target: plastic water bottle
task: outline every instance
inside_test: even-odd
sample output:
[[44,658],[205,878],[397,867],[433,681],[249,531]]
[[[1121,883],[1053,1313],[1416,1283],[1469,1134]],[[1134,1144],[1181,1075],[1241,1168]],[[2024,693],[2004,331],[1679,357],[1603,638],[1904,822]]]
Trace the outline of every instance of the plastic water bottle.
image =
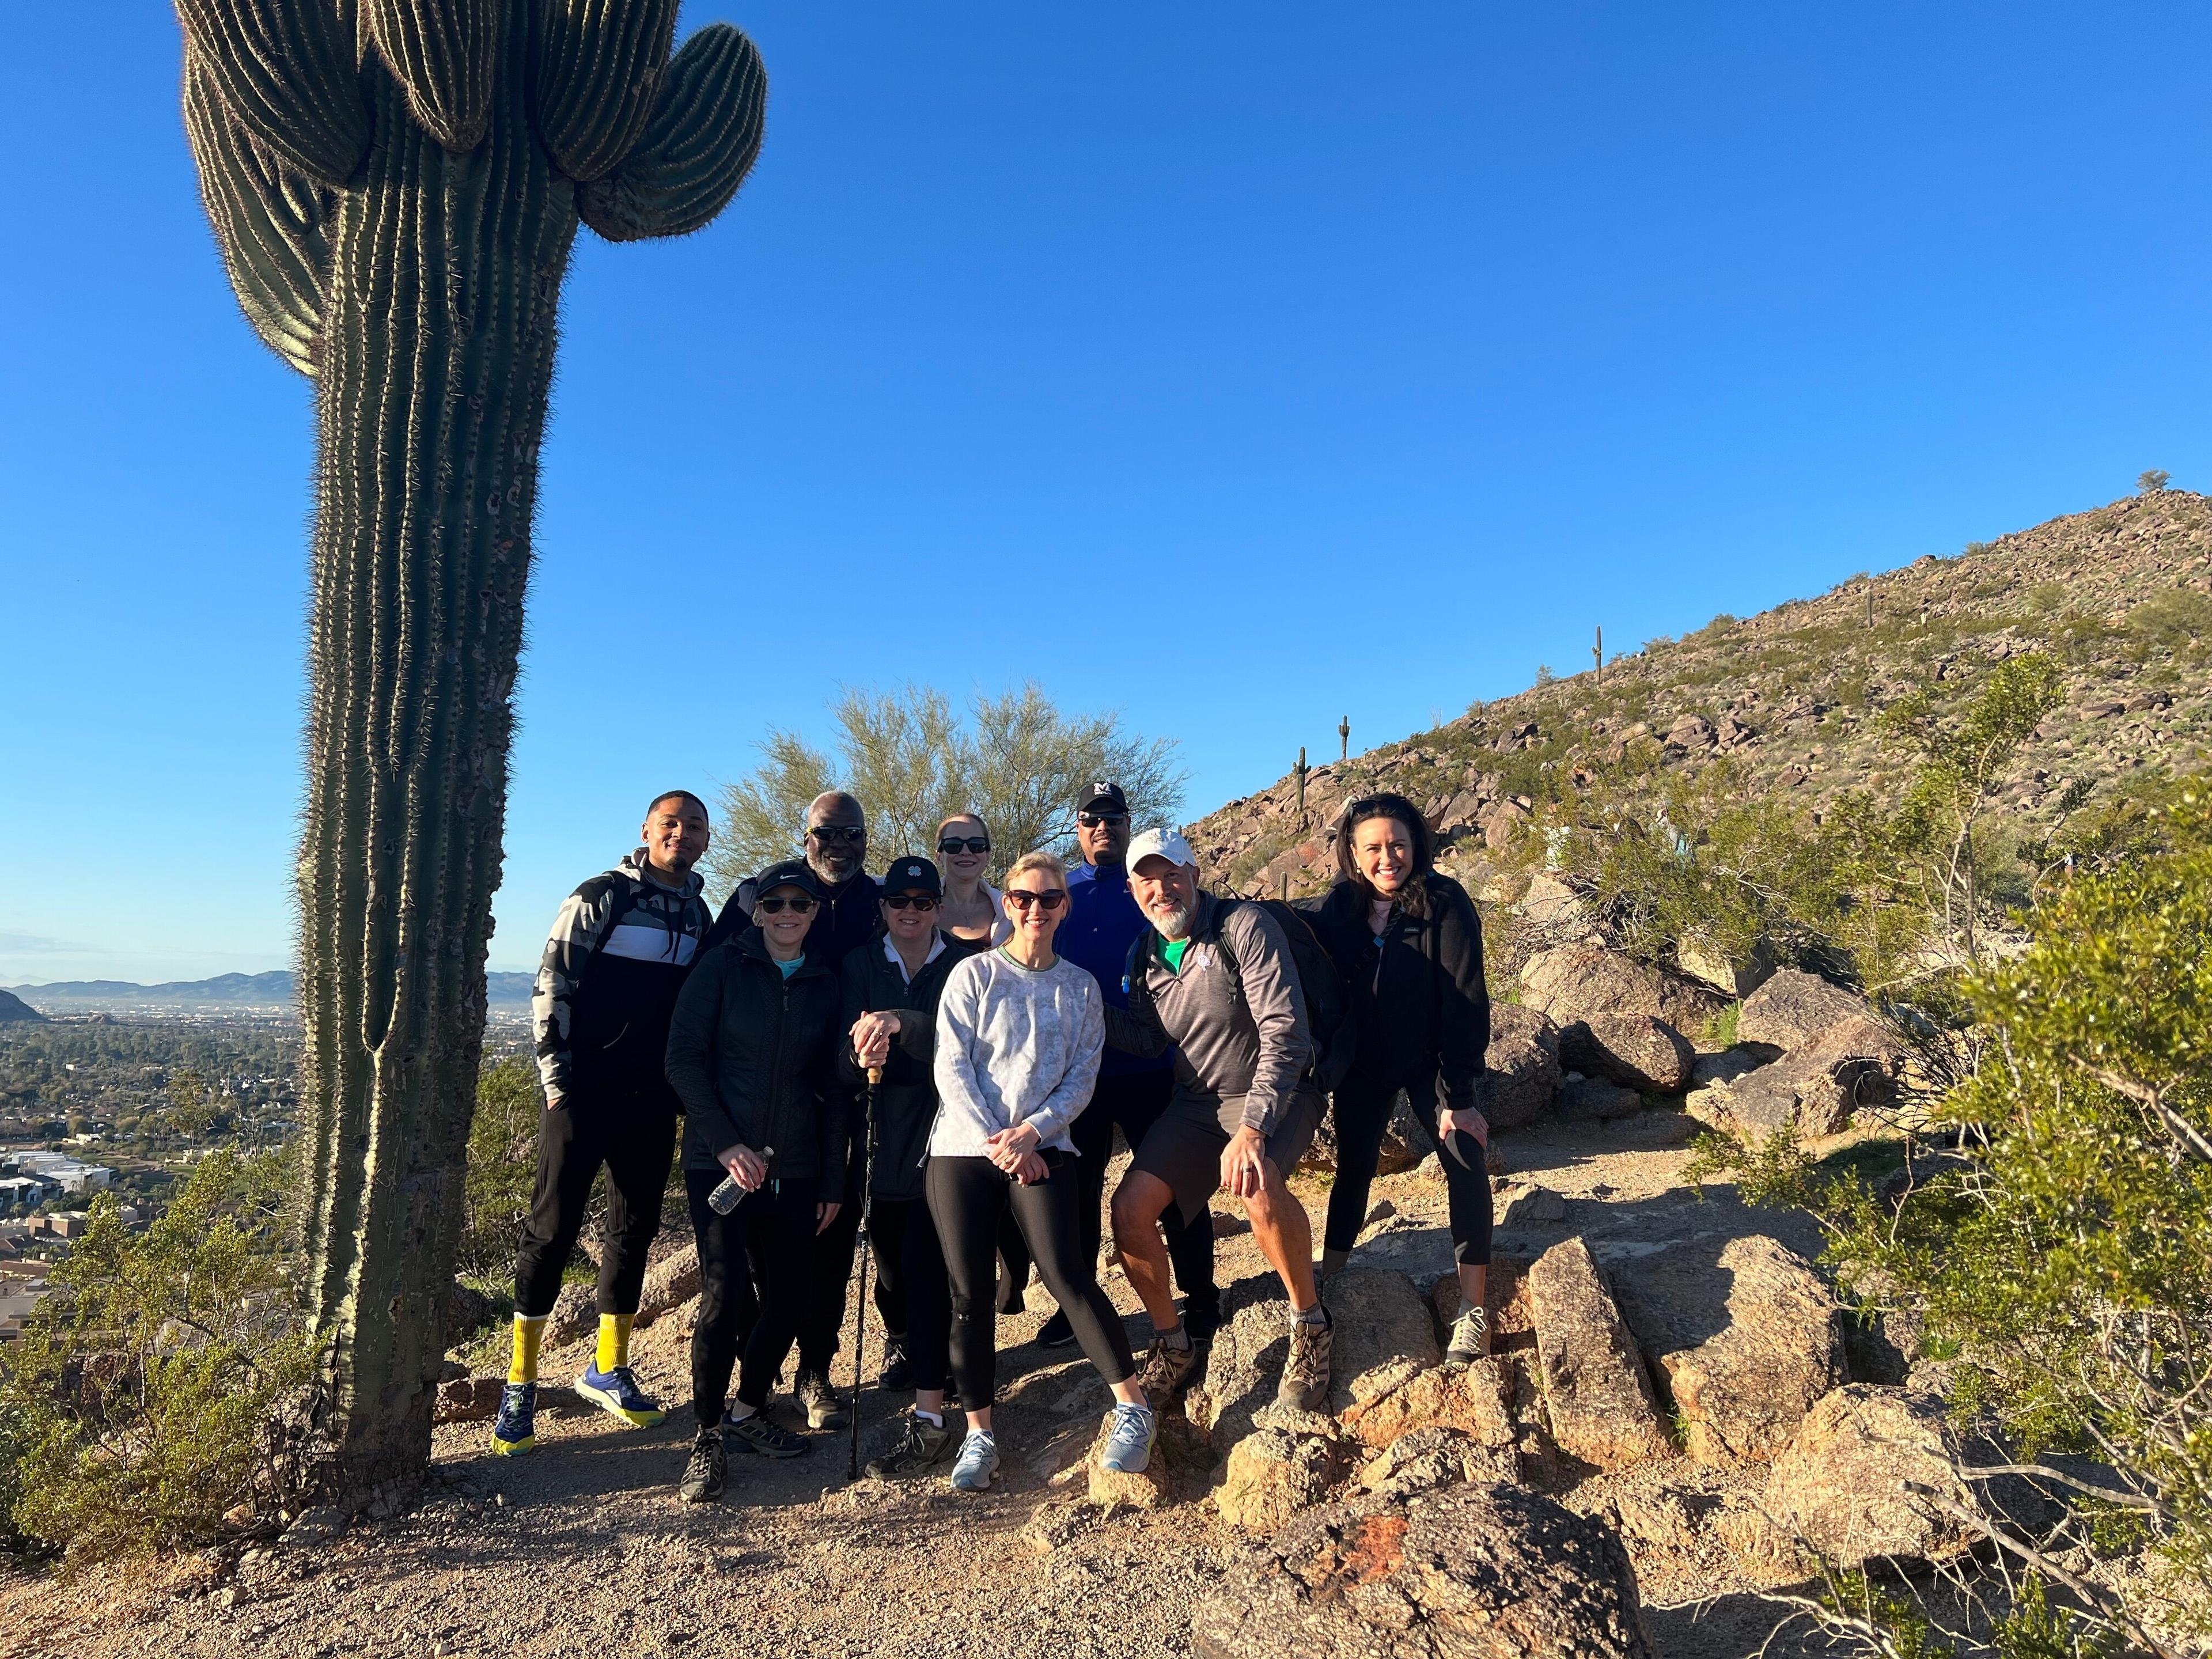
[[[733,1212],[747,1194],[733,1176],[726,1175],[724,1179],[710,1194],[708,1201],[710,1208],[717,1214],[726,1216]],[[775,1154],[773,1147],[763,1147],[760,1154],[765,1164],[773,1160]]]

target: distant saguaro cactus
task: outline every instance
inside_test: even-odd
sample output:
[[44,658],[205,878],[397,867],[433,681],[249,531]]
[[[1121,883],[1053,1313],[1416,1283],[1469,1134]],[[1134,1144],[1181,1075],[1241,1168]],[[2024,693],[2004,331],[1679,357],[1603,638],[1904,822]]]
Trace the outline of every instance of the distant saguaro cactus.
[[312,1413],[312,1483],[338,1497],[414,1480],[426,1462],[484,1014],[484,963],[499,873],[512,709],[559,292],[579,219],[611,241],[684,234],[706,225],[733,196],[760,148],[766,77],[751,41],[724,23],[700,29],[671,58],[678,0],[175,0],[185,34],[184,114],[205,204],[240,304],[265,344],[317,382],[318,431],[305,825],[298,863],[307,1299],[326,1360]]

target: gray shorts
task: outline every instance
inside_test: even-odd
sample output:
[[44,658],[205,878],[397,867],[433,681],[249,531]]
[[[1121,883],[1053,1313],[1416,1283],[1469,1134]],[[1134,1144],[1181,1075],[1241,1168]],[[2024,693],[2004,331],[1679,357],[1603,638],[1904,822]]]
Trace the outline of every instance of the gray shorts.
[[[1170,1188],[1177,1210],[1186,1224],[1206,1210],[1211,1197],[1220,1187],[1220,1157],[1242,1120],[1242,1100],[1224,1103],[1219,1108],[1178,1092],[1144,1138],[1134,1153],[1131,1169],[1152,1176]],[[1266,1158],[1286,1180],[1311,1145],[1327,1105],[1318,1090],[1302,1089],[1266,1142]]]

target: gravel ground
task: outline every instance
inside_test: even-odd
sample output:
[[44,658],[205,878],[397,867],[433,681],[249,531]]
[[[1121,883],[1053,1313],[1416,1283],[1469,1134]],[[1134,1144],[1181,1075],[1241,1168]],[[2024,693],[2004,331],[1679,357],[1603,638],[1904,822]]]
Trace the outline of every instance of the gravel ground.
[[[1039,1654],[1065,1659],[1188,1653],[1188,1609],[1233,1557],[1236,1547],[1203,1500],[1212,1474],[1185,1437],[1170,1447],[1174,1500],[1157,1511],[1101,1514],[1083,1502],[1080,1463],[1108,1397],[1075,1349],[1042,1351],[1032,1340],[1049,1301],[1033,1288],[1031,1312],[1003,1321],[999,1435],[1006,1462],[1000,1490],[982,1498],[956,1497],[940,1479],[848,1484],[843,1433],[811,1435],[811,1454],[783,1462],[733,1455],[730,1494],[718,1505],[685,1507],[673,1493],[692,1431],[687,1407],[643,1432],[580,1409],[540,1413],[538,1453],[511,1461],[489,1456],[487,1424],[449,1425],[435,1431],[434,1478],[418,1509],[313,1548],[266,1548],[93,1571],[73,1583],[40,1574],[0,1577],[0,1654],[67,1659],[145,1654],[301,1656],[369,1654],[691,1659],[691,1656],[877,1656],[889,1659]],[[1804,1249],[1814,1243],[1720,1193],[1700,1203],[1681,1183],[1689,1127],[1679,1113],[1653,1110],[1608,1124],[1550,1125],[1500,1139],[1516,1182],[1539,1181],[1568,1200],[1564,1222],[1499,1236],[1499,1249],[1529,1255],[1578,1230],[1601,1256],[1711,1233],[1769,1231]],[[1698,1520],[1758,1482],[1673,1463],[1562,1492],[1571,1506],[1594,1513],[1669,1483],[1693,1490],[1686,1532],[1629,1537],[1657,1644],[1670,1659],[1735,1659],[1757,1650],[1779,1615]],[[1429,1280],[1450,1264],[1440,1185],[1417,1170],[1379,1180],[1360,1255]],[[643,1381],[672,1404],[686,1395],[689,1317],[679,1312],[637,1335],[633,1355]],[[1255,1245],[1223,1200],[1218,1276],[1225,1287],[1265,1275]],[[1106,1278],[1140,1351],[1150,1333],[1126,1284]],[[581,1343],[547,1354],[544,1376],[563,1381],[586,1357]],[[870,1389],[863,1435],[881,1426],[898,1404]],[[1316,1214],[1325,1182],[1297,1181]],[[803,1425],[779,1395],[781,1420]],[[1782,1641],[1774,1655],[1814,1650]]]

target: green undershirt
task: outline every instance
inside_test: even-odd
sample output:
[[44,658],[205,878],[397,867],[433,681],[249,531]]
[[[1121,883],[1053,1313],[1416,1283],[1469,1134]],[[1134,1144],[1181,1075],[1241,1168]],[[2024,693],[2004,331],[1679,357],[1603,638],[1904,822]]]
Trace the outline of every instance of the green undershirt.
[[1179,975],[1182,963],[1190,942],[1188,938],[1163,941],[1160,953],[1172,971]]

